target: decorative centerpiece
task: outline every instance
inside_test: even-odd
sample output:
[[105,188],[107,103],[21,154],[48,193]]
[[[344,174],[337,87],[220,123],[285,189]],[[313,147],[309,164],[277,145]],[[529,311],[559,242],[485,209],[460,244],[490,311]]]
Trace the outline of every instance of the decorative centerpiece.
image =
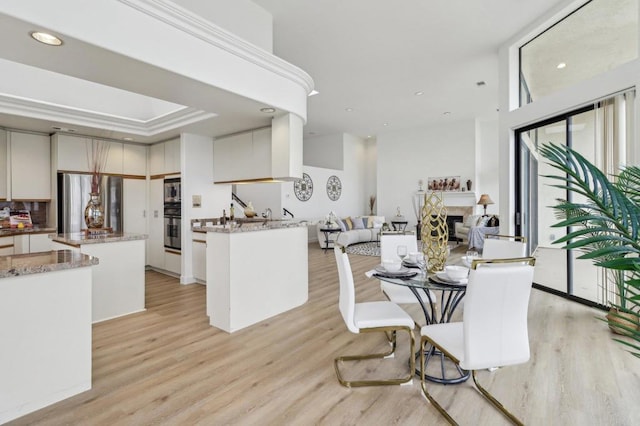
[[110,146],[108,142],[92,140],[90,145],[87,145],[87,158],[91,173],[91,189],[89,201],[84,211],[85,222],[89,230],[96,229],[100,229],[104,227],[104,209],[101,202],[100,185],[104,168],[107,160]]
[[442,271],[448,254],[448,226],[446,222],[447,216],[447,210],[444,205],[442,192],[431,191],[426,193],[422,213],[422,236],[423,252],[427,262],[428,272],[432,272]]
[[252,204],[253,203],[249,201],[243,212],[244,212],[245,217],[250,218],[252,218],[256,216],[256,213]]
[[337,221],[338,219],[336,215],[333,211],[330,211],[328,215],[325,218],[324,224],[325,228],[337,228],[338,226]]

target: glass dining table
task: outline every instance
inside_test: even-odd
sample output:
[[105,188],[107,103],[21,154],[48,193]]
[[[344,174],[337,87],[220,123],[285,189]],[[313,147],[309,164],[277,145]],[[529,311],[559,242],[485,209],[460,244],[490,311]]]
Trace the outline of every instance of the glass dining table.
[[[466,290],[466,280],[457,282],[446,279],[442,274],[423,273],[416,269],[409,273],[398,276],[377,271],[371,276],[386,282],[403,286],[409,288],[419,303],[425,318],[425,324],[445,323],[450,322],[457,308],[464,297]],[[431,381],[444,384],[455,384],[465,382],[471,374],[467,371],[461,369],[442,353],[431,346],[427,350],[425,364],[427,370],[424,377]],[[433,358],[437,358],[441,361],[438,366],[430,369],[429,363]],[[418,360],[416,364],[416,374],[420,375]],[[416,358],[421,355],[418,351]]]

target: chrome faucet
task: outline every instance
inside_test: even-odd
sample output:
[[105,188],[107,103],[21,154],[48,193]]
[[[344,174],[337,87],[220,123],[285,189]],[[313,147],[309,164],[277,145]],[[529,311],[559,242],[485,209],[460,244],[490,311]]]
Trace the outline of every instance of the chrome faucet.
[[262,217],[268,219],[266,220],[271,220],[272,218],[272,210],[270,208],[266,208],[264,213],[262,213]]

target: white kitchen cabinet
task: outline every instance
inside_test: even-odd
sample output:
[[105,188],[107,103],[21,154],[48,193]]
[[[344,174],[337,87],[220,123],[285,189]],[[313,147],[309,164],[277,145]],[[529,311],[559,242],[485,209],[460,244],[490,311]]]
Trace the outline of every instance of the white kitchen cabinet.
[[91,140],[87,138],[61,134],[54,134],[52,138],[52,142],[56,148],[55,150],[56,156],[54,159],[54,166],[58,171],[73,172],[89,172],[88,155],[88,148]]
[[213,165],[214,163],[214,182],[223,182],[241,179],[252,179],[252,149],[253,139],[252,132],[247,132],[214,140]]
[[123,174],[130,176],[146,176],[147,164],[147,147],[142,145],[127,144],[123,144]]
[[118,142],[108,141],[102,141],[108,143],[108,154],[106,162],[104,166],[103,172],[108,174],[112,174],[121,175],[123,172],[123,144]]
[[164,174],[165,164],[164,166],[165,156],[164,152],[165,150],[165,143],[159,143],[150,146],[149,151],[149,176],[155,176]]
[[8,143],[11,190],[9,195],[12,200],[51,200],[51,147],[49,135],[14,132],[8,132]]
[[181,253],[174,251],[170,249],[166,249],[164,254],[165,256],[165,264],[164,269],[175,274],[179,276],[181,273]]
[[49,234],[29,234],[29,252],[32,253],[39,252],[48,251],[52,250],[52,241],[49,237]]
[[181,170],[180,163],[180,138],[164,142],[164,174],[180,174]]
[[253,178],[260,179],[258,178],[272,177],[271,162],[272,153],[271,140],[271,128],[264,128],[252,132],[252,166],[251,166]]
[[122,201],[123,217],[123,231],[127,233],[147,234],[147,181],[144,179],[137,179],[125,178],[123,181],[123,197]]
[[6,199],[7,197],[8,184],[7,179],[7,167],[8,163],[7,150],[7,132],[1,129],[0,130],[0,199]]
[[194,278],[200,282],[206,282],[206,233],[201,234],[199,233],[195,233],[192,242],[192,262],[193,272]]
[[149,185],[149,206],[148,237],[147,264],[155,268],[165,269],[164,242],[164,193],[164,183],[163,179],[151,179]]
[[15,254],[14,251],[14,237],[12,236],[9,236],[5,237],[0,237],[0,255],[2,256],[7,255],[11,255]]
[[8,238],[13,238],[13,254],[23,254],[47,251],[52,250],[52,241],[49,237],[49,234],[23,234],[21,235],[16,235]]

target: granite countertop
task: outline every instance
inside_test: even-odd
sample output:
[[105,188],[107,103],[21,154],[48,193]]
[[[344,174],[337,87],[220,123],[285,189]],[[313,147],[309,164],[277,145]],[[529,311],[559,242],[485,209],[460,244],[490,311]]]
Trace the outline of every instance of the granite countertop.
[[77,233],[58,234],[50,236],[51,239],[56,242],[76,247],[86,244],[96,244],[128,241],[143,240],[149,237],[145,234],[123,233],[115,233],[92,235],[87,235],[81,231]]
[[56,228],[36,227],[26,228],[21,229],[15,228],[0,228],[0,237],[20,235],[27,234],[48,234],[56,232]]
[[248,223],[238,223],[230,225],[217,225],[191,229],[195,232],[206,232],[229,233],[264,231],[279,229],[290,228],[305,227],[308,225],[306,221],[301,221],[273,220],[266,220],[261,220]]
[[0,278],[6,278],[25,275],[50,272],[90,266],[97,265],[99,262],[98,258],[70,250],[54,250],[47,252],[41,252],[16,255],[0,256]]

